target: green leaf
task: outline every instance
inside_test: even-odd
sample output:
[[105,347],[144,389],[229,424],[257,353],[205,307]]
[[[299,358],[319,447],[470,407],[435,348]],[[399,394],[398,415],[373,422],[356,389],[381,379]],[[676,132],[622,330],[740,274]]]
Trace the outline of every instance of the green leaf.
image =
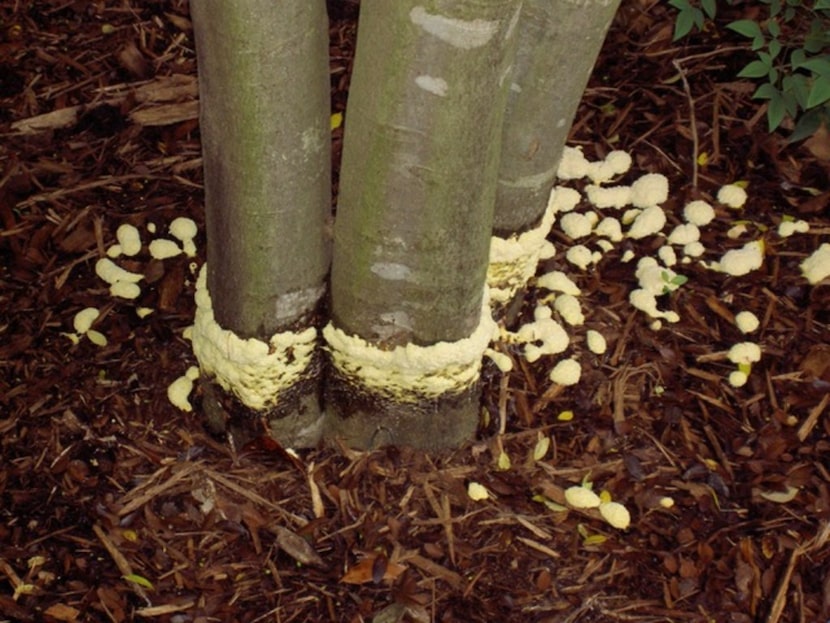
[[808,52],[814,54],[820,53],[826,45],[830,45],[830,33],[826,26],[826,20],[816,18],[811,22],[809,30],[805,37],[803,48]]
[[772,37],[776,38],[780,36],[780,27],[776,20],[771,19],[766,23],[767,30]]
[[800,68],[801,64],[807,60],[806,54],[803,49],[796,49],[791,53],[790,58],[790,62],[794,70]]
[[791,93],[795,98],[799,106],[803,109],[807,109],[807,102],[810,89],[807,78],[802,74],[797,73],[786,75],[782,80],[782,92],[787,93]]
[[794,119],[797,116],[799,108],[797,101],[795,97],[792,93],[788,93],[784,92],[782,96],[784,103],[786,114]]
[[771,99],[779,95],[778,91],[773,84],[765,83],[759,86],[756,90],[752,97],[755,99]]
[[772,132],[780,125],[784,118],[786,113],[785,102],[780,93],[776,92],[776,95],[770,99],[767,111],[767,116],[769,131]]
[[816,54],[820,52],[824,49],[825,45],[825,39],[823,35],[818,36],[808,35],[805,39],[803,49],[807,52],[812,54]]
[[770,5],[770,17],[776,17],[780,13],[781,9],[781,4],[780,0],[771,0]]
[[701,3],[702,8],[705,13],[710,19],[714,19],[716,15],[717,8],[716,4],[716,0],[702,0]]
[[135,574],[122,575],[123,579],[138,585],[144,588],[152,590],[154,588],[152,582],[142,576]]
[[804,61],[797,67],[801,69],[806,69],[826,78],[830,78],[830,55],[824,55],[820,57],[814,57]]
[[830,0],[817,0],[814,7],[815,10],[830,10]]
[[695,23],[694,9],[690,9],[679,12],[676,19],[673,37],[673,41],[676,41],[688,35]]
[[807,104],[806,108],[811,109],[830,100],[830,80],[819,78],[814,81],[807,100]]
[[695,9],[694,18],[695,22],[695,26],[696,26],[698,30],[702,31],[704,27],[705,17],[702,11],[698,9]]
[[556,503],[551,500],[540,494],[536,494],[531,499],[536,502],[544,504],[549,510],[556,512],[561,512],[569,510],[567,507]]
[[751,46],[751,50],[755,51],[759,50],[764,47],[765,43],[765,39],[761,34],[753,39]]
[[824,119],[823,110],[819,108],[808,111],[799,118],[792,133],[787,139],[788,143],[794,143],[805,139],[813,135],[821,125]]
[[759,24],[753,20],[746,19],[734,21],[727,25],[728,28],[748,38],[754,39],[758,37],[764,38],[759,25]]
[[768,48],[770,56],[774,59],[778,56],[781,51],[782,47],[781,43],[777,39],[773,39],[768,43]]
[[750,62],[736,75],[741,78],[758,78],[767,76],[772,68],[766,63],[760,60]]

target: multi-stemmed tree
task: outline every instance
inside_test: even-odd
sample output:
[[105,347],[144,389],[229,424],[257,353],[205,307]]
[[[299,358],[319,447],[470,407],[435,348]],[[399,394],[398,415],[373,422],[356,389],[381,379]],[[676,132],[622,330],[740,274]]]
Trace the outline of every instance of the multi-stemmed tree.
[[[540,251],[515,242],[524,231],[551,227],[544,213],[566,134],[618,0],[363,0],[346,120],[340,188],[332,236],[330,202],[327,24],[324,0],[200,0],[191,4],[199,66],[208,256],[198,285],[193,347],[203,372],[203,406],[213,426],[240,432],[266,423],[270,433],[288,446],[315,445],[323,435],[361,448],[393,442],[429,447],[458,444],[474,432],[479,412],[478,379],[482,356],[494,331],[486,286],[489,265],[492,285],[504,303],[519,292]],[[516,252],[491,255],[491,248],[512,248]]]

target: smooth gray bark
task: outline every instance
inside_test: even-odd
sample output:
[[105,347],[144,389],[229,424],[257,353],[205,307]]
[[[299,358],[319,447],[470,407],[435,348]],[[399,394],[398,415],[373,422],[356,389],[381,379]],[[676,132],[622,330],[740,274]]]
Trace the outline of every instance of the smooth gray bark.
[[[363,0],[357,52],[348,109],[332,272],[332,327],[365,340],[376,351],[449,342],[454,350],[479,327],[491,234],[506,235],[533,227],[544,210],[566,135],[603,37],[619,0],[523,0],[496,0]],[[240,337],[267,341],[275,333],[306,328],[314,319],[329,263],[326,229],[330,203],[327,25],[324,0],[197,0],[191,3],[200,72],[201,124],[204,158],[210,301],[218,324]],[[456,445],[472,435],[478,420],[478,384],[466,381],[443,393],[421,392],[430,375],[405,397],[365,383],[348,366],[336,368],[328,382],[327,434],[359,448],[394,443],[431,448]],[[317,359],[302,379],[283,391],[266,414],[249,412],[286,444],[313,445],[320,426],[316,386],[322,376]],[[208,377],[204,387],[204,407],[215,427],[233,430],[237,405]],[[518,61],[515,56],[519,31],[523,39]]]
[[545,209],[555,178],[556,170],[575,114],[599,52],[620,0],[525,0],[518,28],[519,47],[511,81],[503,132],[493,234],[503,237],[529,229],[538,222]]
[[[216,324],[243,339],[254,338],[266,344],[275,333],[304,330],[319,320],[314,317],[324,292],[330,257],[326,228],[330,213],[330,133],[328,51],[328,24],[324,0],[197,0],[191,3],[199,71],[200,125],[204,163],[208,271],[207,283]],[[233,368],[233,353],[226,362],[199,363],[208,373],[203,380],[203,405],[213,429],[234,431],[238,441],[264,434],[263,424],[285,445],[312,446],[319,440],[322,424],[318,395],[321,355],[314,357],[302,378],[273,390],[267,383],[267,409],[237,401],[243,394],[229,384],[239,376],[232,371],[222,377],[220,367]],[[200,352],[220,352],[222,345],[206,345]],[[206,341],[209,330],[199,337]]]
[[361,7],[357,50],[346,117],[346,129],[332,271],[333,321],[340,329],[373,342],[391,345],[411,342],[426,345],[439,341],[454,341],[470,335],[478,322],[488,253],[507,73],[512,57],[513,37],[508,35],[521,2],[515,0],[421,2],[417,0],[364,0]]
[[[426,346],[442,341],[453,342],[470,336],[479,324],[488,258],[502,122],[509,70],[515,50],[515,30],[521,0],[362,0],[357,49],[345,124],[345,138],[332,267],[332,324],[385,350],[405,343]],[[333,380],[328,435],[345,437],[349,444],[360,446],[400,443],[427,447],[456,444],[471,435],[478,418],[477,390],[468,386],[454,395],[413,403],[353,385],[354,378]]]
[[328,53],[328,26],[324,0],[199,0],[191,4],[199,63],[200,125],[204,159],[209,285],[218,324],[245,338],[253,337],[263,340],[310,315],[322,294],[329,263],[325,229],[330,212],[330,143]]

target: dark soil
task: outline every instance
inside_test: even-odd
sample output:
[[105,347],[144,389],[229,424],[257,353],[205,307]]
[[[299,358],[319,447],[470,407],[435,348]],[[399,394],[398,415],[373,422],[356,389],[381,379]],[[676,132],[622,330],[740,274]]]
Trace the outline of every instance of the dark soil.
[[[830,283],[808,285],[797,265],[830,235],[827,134],[790,146],[782,134],[769,135],[751,85],[733,76],[751,58],[745,41],[720,28],[672,45],[673,15],[662,1],[627,0],[614,23],[570,138],[594,159],[618,148],[634,154],[636,172],[662,172],[671,180],[673,214],[690,198],[712,198],[722,184],[745,179],[751,199],[740,218],[767,243],[763,268],[735,279],[690,265],[689,282],[670,298],[682,321],[656,331],[628,304],[634,270],[613,251],[590,273],[576,275],[589,325],[609,337],[609,353],[586,364],[582,384],[551,396],[545,363],[518,365],[506,378],[488,368],[484,401],[492,423],[506,413],[504,435],[485,425],[478,439],[455,451],[433,456],[399,447],[367,453],[327,447],[290,460],[266,441],[240,448],[206,433],[199,411],[184,415],[168,402],[165,388],[195,362],[183,331],[193,320],[193,280],[188,258],[134,260],[151,285],[135,303],[111,298],[93,269],[123,222],[164,231],[177,215],[203,222],[195,56],[185,0],[0,2],[0,548],[0,619],[11,621],[223,621],[649,622],[812,623],[830,621]],[[356,26],[357,2],[331,0],[332,111],[344,111]],[[546,505],[586,478],[631,510],[631,527],[619,532],[592,511],[557,511]],[[732,319],[741,308],[756,312],[763,357],[744,388],[730,387],[725,351],[742,338]],[[109,338],[105,347],[68,339],[74,313],[88,306],[103,308],[95,327]],[[724,236],[731,222],[707,230],[708,260],[741,243]],[[774,230],[785,213],[810,221],[810,233],[783,239]],[[492,497],[476,503],[466,494],[470,481],[485,485]],[[537,440],[548,437],[552,447],[541,460],[533,460]],[[695,171],[694,140],[706,158]],[[498,469],[500,454],[511,457],[510,469]],[[342,129],[333,132],[337,159]],[[567,270],[559,255],[549,266]],[[136,307],[156,309],[140,319]]]

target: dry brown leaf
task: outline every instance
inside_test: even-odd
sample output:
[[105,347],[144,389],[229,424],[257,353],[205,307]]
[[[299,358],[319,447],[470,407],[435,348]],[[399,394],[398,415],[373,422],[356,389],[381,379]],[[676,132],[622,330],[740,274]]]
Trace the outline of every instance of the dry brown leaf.
[[301,564],[313,566],[320,568],[327,568],[326,564],[313,547],[302,537],[290,530],[281,526],[276,526],[272,528],[276,535],[276,544],[291,557]]
[[738,595],[742,600],[747,601],[750,599],[752,592],[752,587],[754,576],[753,569],[751,565],[743,560],[739,557],[735,562],[735,584]]
[[415,623],[429,623],[432,619],[428,612],[423,606],[394,602],[376,614],[372,619],[372,623],[398,623],[407,620],[411,620]]
[[373,583],[377,584],[383,581],[390,582],[395,580],[406,570],[406,566],[391,561],[383,554],[372,553],[361,559],[356,565],[352,566],[340,580],[340,582],[350,584],[360,584]]
[[150,74],[150,66],[147,60],[131,40],[124,45],[117,55],[118,60],[122,67],[135,77],[142,79],[147,78]]
[[315,465],[312,460],[307,469],[307,475],[306,475],[312,502],[312,507],[315,518],[321,518],[325,516],[325,509],[319,487],[314,478],[314,469]]
[[172,312],[176,309],[177,302],[182,291],[185,279],[184,268],[183,264],[177,262],[168,267],[165,271],[165,275],[158,287],[159,296],[158,301],[158,306],[161,311]]
[[707,307],[713,312],[731,324],[734,324],[734,313],[727,307],[715,296],[708,296],[705,300]]
[[830,202],[830,191],[828,191],[799,202],[796,206],[798,212],[805,215],[810,214],[814,214],[818,215],[826,211],[827,206]]
[[47,616],[55,619],[61,621],[73,622],[78,620],[79,615],[81,614],[79,610],[64,604],[58,603],[50,606],[44,613]]
[[168,12],[163,13],[167,19],[176,27],[185,32],[190,32],[192,29],[192,22],[188,19],[182,16]]
[[258,511],[254,505],[249,502],[245,502],[240,506],[241,514],[241,519],[248,529],[251,536],[255,551],[260,554],[262,548],[259,537],[259,529],[264,526],[267,522],[266,518]]
[[798,367],[811,379],[822,379],[830,382],[830,345],[824,344],[815,344],[810,348]]

